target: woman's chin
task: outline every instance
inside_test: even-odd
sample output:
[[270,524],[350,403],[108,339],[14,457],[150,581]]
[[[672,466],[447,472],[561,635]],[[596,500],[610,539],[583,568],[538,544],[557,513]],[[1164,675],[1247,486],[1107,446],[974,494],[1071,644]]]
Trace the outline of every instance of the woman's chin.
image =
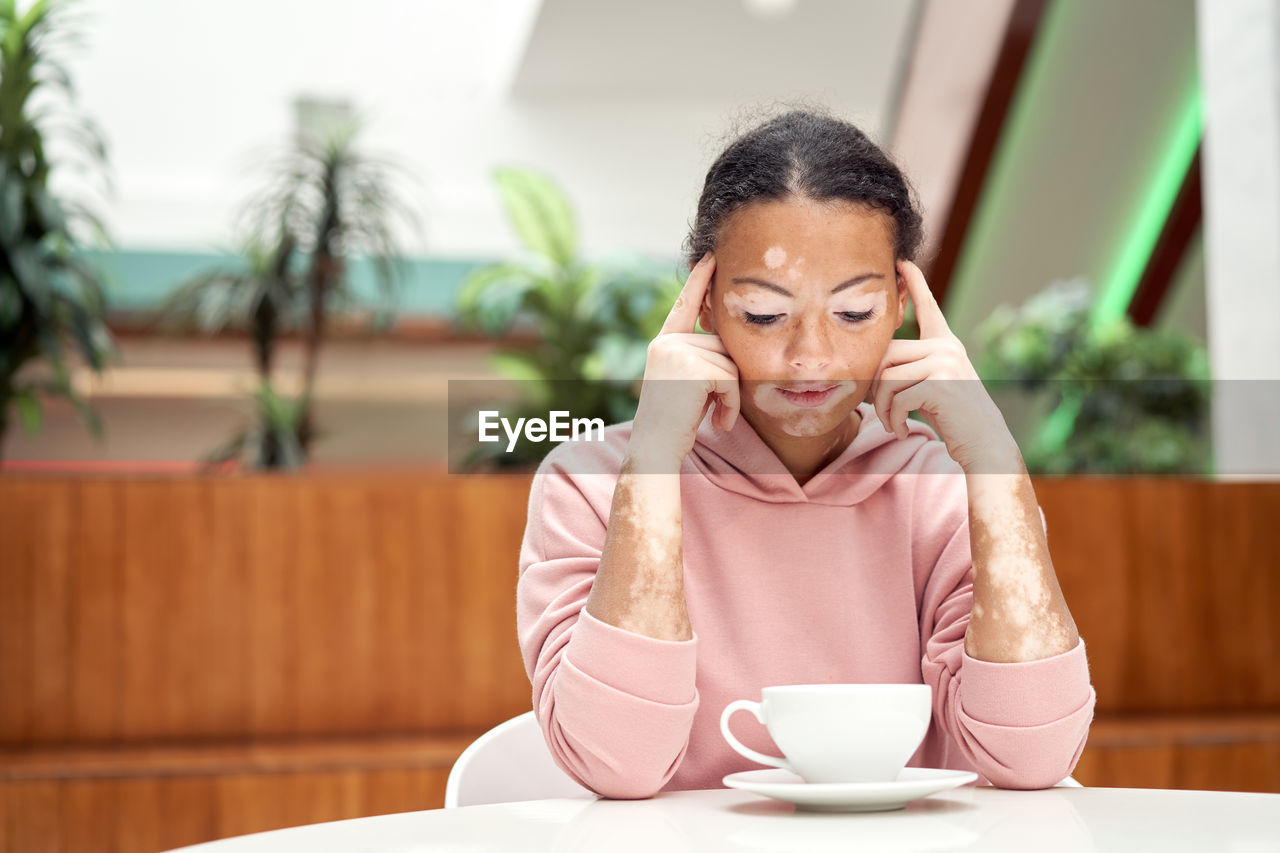
[[801,415],[782,420],[778,424],[778,430],[794,438],[816,438],[828,435],[832,432],[835,425],[830,423],[830,419],[816,415]]
[[749,420],[758,432],[780,435],[801,439],[828,437],[838,438],[846,434],[849,422],[856,403],[850,401],[843,405],[833,408],[795,410],[782,413],[764,410],[755,410]]

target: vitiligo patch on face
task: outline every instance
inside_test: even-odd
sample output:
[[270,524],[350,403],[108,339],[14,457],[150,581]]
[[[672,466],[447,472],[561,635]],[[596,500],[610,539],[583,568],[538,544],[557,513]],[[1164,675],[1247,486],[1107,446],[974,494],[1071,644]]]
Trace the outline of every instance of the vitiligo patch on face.
[[787,257],[786,251],[781,246],[771,246],[765,253],[763,260],[766,267],[771,270],[776,269],[786,263]]
[[730,312],[735,314],[752,313],[770,313],[762,304],[753,304],[753,300],[735,293],[729,291],[725,291],[723,298],[724,307]]
[[770,383],[763,383],[750,390],[751,397],[757,408],[777,421],[780,429],[788,435],[798,438],[820,436],[830,431],[832,414],[857,387],[851,383],[840,389],[820,407],[810,408],[798,408],[786,401],[778,392],[776,386]]

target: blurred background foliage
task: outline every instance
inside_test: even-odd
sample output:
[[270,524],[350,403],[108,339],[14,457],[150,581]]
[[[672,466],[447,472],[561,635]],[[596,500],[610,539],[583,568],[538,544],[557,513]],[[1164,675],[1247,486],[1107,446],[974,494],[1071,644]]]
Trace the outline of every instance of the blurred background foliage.
[[[404,276],[404,261],[396,239],[396,227],[419,228],[417,216],[397,189],[409,173],[396,161],[367,154],[358,145],[361,123],[355,119],[324,124],[300,135],[295,145],[270,162],[262,189],[245,204],[240,217],[241,253],[231,264],[198,275],[177,288],[158,312],[156,326],[197,328],[208,333],[230,327],[249,333],[259,385],[253,392],[255,419],[206,456],[205,461],[216,464],[236,459],[253,468],[297,468],[307,460],[313,442],[320,434],[313,417],[312,405],[321,349],[333,317],[356,315],[359,303],[348,274],[350,260],[358,255],[370,258],[384,308],[372,316],[374,328],[385,329],[394,314],[394,303]],[[275,354],[282,332],[299,332],[304,343],[301,391],[296,400],[285,399],[272,384]]]
[[[648,343],[656,336],[684,281],[673,273],[655,271],[636,258],[589,263],[578,257],[578,232],[570,201],[551,177],[531,169],[504,166],[492,175],[511,223],[526,252],[522,260],[481,267],[466,279],[458,296],[457,315],[459,326],[496,336],[521,331],[535,338],[533,345],[504,347],[493,355],[492,366],[512,382],[517,404],[503,409],[503,417],[546,417],[552,411],[568,411],[573,418],[601,418],[607,425],[634,418]],[[533,466],[555,445],[522,441],[508,454],[505,443],[482,444],[461,462],[468,469]],[[469,435],[474,436],[475,413],[470,409],[461,414],[469,419]]]
[[1091,285],[1080,279],[1057,282],[1016,308],[1002,304],[978,330],[982,351],[975,367],[998,403],[1009,390],[1021,395],[1033,413],[1027,435],[1017,435],[1029,472],[1041,474],[1210,474],[1212,466],[1208,432],[1210,390],[1207,354],[1203,346],[1181,331],[1136,327],[1126,318],[1097,323],[1091,316]]
[[102,431],[98,416],[73,384],[64,354],[65,341],[95,374],[117,353],[105,323],[105,281],[102,272],[83,257],[83,247],[110,245],[104,227],[84,200],[52,191],[50,181],[55,165],[110,190],[106,145],[95,123],[76,108],[74,86],[63,61],[77,34],[66,3],[39,0],[20,12],[13,0],[0,0],[0,450],[14,411],[28,433],[37,433],[43,421],[41,395],[66,398],[99,439]]

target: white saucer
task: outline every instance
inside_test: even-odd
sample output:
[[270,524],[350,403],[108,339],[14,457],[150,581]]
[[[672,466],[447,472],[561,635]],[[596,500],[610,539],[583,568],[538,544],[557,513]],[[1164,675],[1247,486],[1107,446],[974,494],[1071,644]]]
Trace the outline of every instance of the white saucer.
[[977,773],[956,770],[921,768],[904,768],[895,782],[809,784],[797,775],[783,769],[770,769],[740,772],[728,775],[722,780],[726,786],[749,791],[794,804],[800,810],[851,812],[886,811],[904,808],[910,801],[978,780]]

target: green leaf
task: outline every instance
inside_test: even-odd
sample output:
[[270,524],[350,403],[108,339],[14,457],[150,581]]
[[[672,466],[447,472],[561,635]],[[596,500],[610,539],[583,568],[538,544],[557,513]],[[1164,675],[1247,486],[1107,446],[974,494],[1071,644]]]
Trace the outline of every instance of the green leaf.
[[489,334],[496,334],[505,330],[511,323],[521,306],[525,293],[536,285],[529,273],[520,266],[512,264],[499,264],[482,268],[468,275],[461,286],[456,302],[459,320],[464,326],[481,328]]
[[45,230],[56,232],[65,233],[67,229],[67,220],[61,204],[49,193],[42,187],[36,186],[32,188],[32,201]]
[[22,243],[10,249],[10,261],[20,287],[42,316],[48,317],[52,316],[52,295],[47,271],[42,263],[34,246],[28,243]]
[[76,343],[81,355],[89,364],[95,372],[100,372],[103,366],[105,353],[103,348],[99,345],[101,339],[97,336],[95,327],[99,324],[80,303],[70,301],[71,327],[72,338]]
[[23,31],[28,31],[32,29],[46,17],[49,12],[49,4],[50,0],[37,0],[27,11],[23,17],[18,21],[17,28]]
[[500,166],[493,174],[514,228],[525,246],[534,252],[551,260],[559,267],[568,267],[576,252],[577,234],[571,207],[566,197],[549,177],[527,169]]
[[648,342],[619,333],[608,333],[600,340],[595,349],[584,362],[582,371],[585,378],[596,381],[637,379],[643,375],[646,361]]
[[294,425],[294,413],[288,402],[278,395],[268,383],[264,383],[258,391],[257,396],[265,422],[274,430],[291,430]]
[[0,281],[0,331],[7,331],[15,327],[21,318],[22,304],[21,292],[16,281],[9,277],[2,277]]
[[249,430],[241,430],[232,436],[225,442],[204,456],[201,461],[210,466],[216,466],[241,457],[249,435]]
[[491,354],[490,363],[494,370],[506,377],[521,382],[542,382],[549,378],[545,366],[535,354],[521,350],[505,350]]
[[68,385],[63,388],[63,396],[71,403],[96,439],[101,440],[104,432],[102,423],[96,411],[91,407],[87,401]]
[[28,435],[34,436],[39,432],[42,422],[42,408],[38,397],[29,389],[16,389],[13,398],[22,424]]
[[6,245],[11,245],[19,239],[25,226],[22,181],[0,163],[0,240]]

